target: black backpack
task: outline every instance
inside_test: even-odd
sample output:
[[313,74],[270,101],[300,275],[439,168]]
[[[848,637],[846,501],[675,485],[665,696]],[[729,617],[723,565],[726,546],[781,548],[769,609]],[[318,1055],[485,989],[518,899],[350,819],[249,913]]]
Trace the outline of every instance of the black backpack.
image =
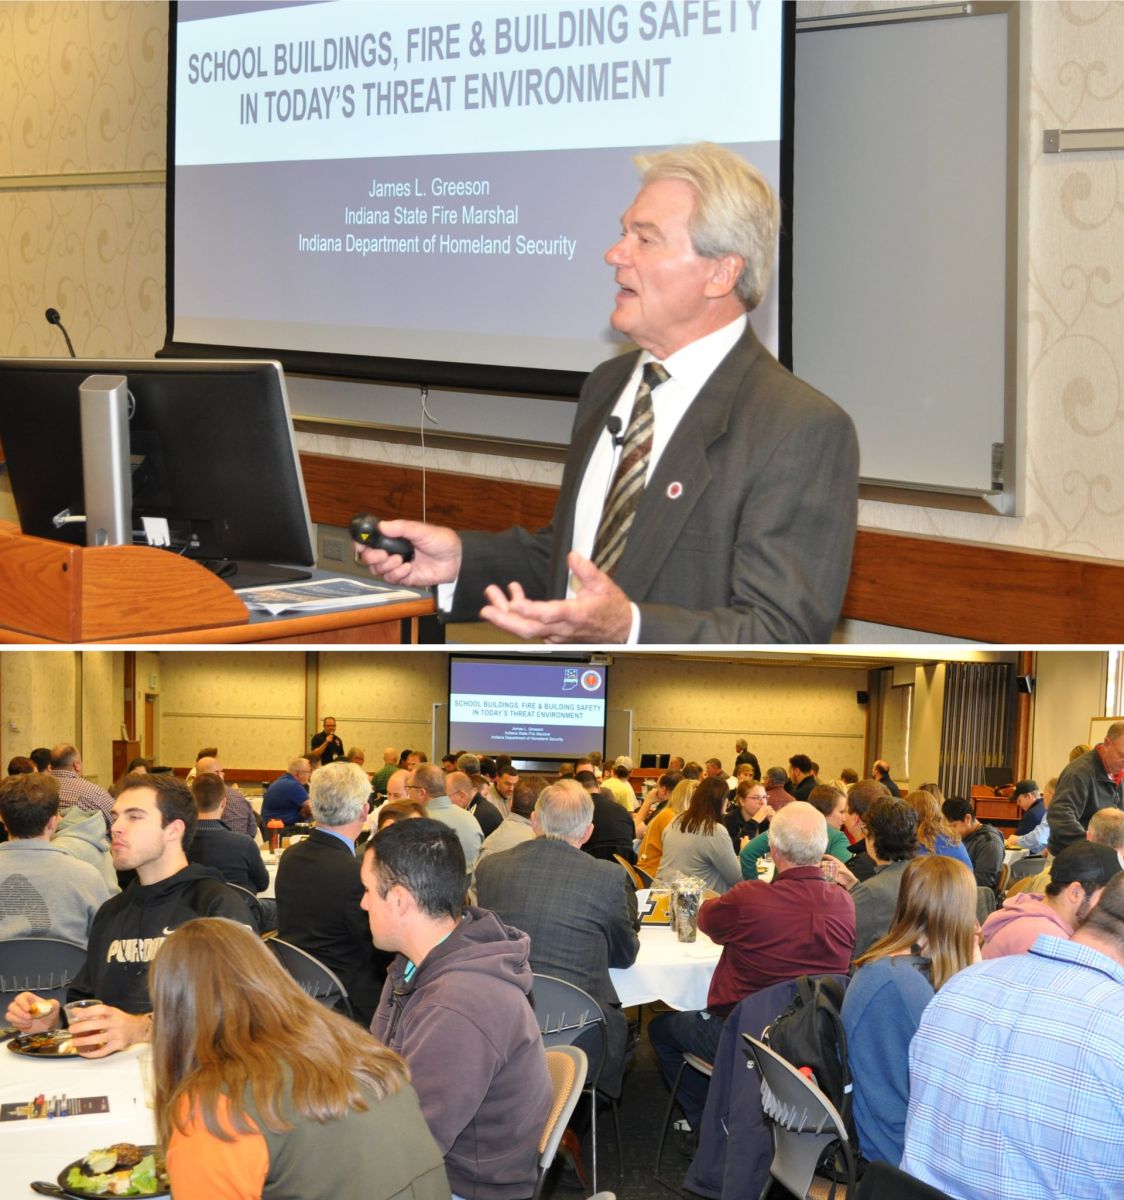
[[761,1040],[798,1069],[809,1067],[816,1083],[839,1112],[852,1143],[856,1141],[851,1110],[853,1084],[848,1062],[846,1037],[840,1013],[847,980],[837,975],[800,976],[796,981],[796,995],[789,1007],[766,1028]]

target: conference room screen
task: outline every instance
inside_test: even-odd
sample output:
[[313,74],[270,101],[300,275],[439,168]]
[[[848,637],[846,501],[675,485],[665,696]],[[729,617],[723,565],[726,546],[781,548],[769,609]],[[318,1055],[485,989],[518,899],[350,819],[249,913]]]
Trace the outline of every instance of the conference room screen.
[[[382,378],[427,378],[405,362],[460,364],[465,384],[535,391],[547,372],[563,372],[570,383],[623,345],[608,323],[614,294],[613,271],[602,259],[638,186],[633,154],[703,139],[733,146],[756,164],[775,188],[781,190],[785,5],[761,0],[647,0],[569,5],[525,0],[433,2],[207,3],[180,0],[172,43],[170,349],[188,344],[252,349],[388,359]],[[754,321],[758,334],[775,351],[778,343],[778,290],[775,284]]]

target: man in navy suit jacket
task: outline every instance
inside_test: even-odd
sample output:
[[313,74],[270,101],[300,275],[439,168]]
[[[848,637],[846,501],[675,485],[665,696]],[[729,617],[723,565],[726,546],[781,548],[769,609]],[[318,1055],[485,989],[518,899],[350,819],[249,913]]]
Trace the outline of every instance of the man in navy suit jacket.
[[[830,640],[848,580],[857,513],[858,453],[853,423],[835,404],[786,372],[758,342],[747,320],[769,283],[779,218],[777,198],[760,174],[730,150],[706,144],[639,158],[644,185],[622,220],[622,237],[605,255],[619,287],[610,323],[642,352],[613,359],[593,371],[582,388],[553,522],[535,534],[517,527],[498,534],[464,533],[411,521],[384,521],[382,532],[414,543],[413,561],[368,547],[359,554],[373,572],[396,584],[438,587],[438,604],[447,619],[483,618],[511,634],[559,643],[822,642]],[[609,424],[628,427],[644,364],[660,362],[668,379],[652,388],[653,428],[649,452],[636,466],[644,481],[620,558],[605,573],[592,563],[598,526],[618,458]]]

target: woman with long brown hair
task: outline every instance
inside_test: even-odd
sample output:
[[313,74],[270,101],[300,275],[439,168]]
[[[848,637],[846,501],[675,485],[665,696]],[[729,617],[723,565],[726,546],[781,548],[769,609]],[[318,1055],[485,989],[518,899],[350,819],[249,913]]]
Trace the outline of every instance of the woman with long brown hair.
[[956,859],[972,870],[972,862],[957,833],[945,818],[941,807],[942,801],[929,791],[919,789],[910,792],[904,799],[914,809],[918,819],[917,837],[920,855],[932,854],[946,856]]
[[219,917],[188,921],[167,937],[150,968],[149,984],[153,1005],[153,1060],[157,1127],[175,1200],[266,1200],[281,1196],[317,1200],[360,1194],[367,1200],[409,1197],[413,1200],[447,1200],[450,1193],[442,1157],[424,1121],[403,1060],[360,1029],[307,996],[248,928]]
[[677,875],[701,878],[707,888],[722,894],[741,880],[741,868],[722,819],[728,796],[727,782],[724,776],[708,776],[699,782],[685,811],[669,824],[663,835],[663,850],[659,871],[660,882],[669,882]]
[[888,932],[853,963],[856,972],[845,995],[842,1010],[851,1072],[854,1080],[853,1113],[861,1150],[865,1158],[899,1164],[903,1153],[905,1121],[909,1095],[908,1048],[925,1008],[934,995],[956,972],[980,960],[976,914],[976,884],[972,872],[957,861],[941,854],[911,859],[903,873],[894,919]]

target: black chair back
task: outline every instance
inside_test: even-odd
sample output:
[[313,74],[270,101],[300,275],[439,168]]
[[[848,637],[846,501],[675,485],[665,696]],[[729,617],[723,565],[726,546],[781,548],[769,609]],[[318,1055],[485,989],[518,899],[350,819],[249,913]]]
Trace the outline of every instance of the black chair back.
[[355,1020],[355,1015],[349,1000],[346,988],[332,971],[312,955],[298,947],[279,938],[269,938],[265,943],[285,969],[307,994],[328,1008]]
[[46,938],[26,938],[0,942],[0,1003],[5,1009],[10,998],[23,991],[29,991],[46,999],[57,999],[60,1004],[65,1003],[67,989],[86,961],[86,948],[62,940]]

